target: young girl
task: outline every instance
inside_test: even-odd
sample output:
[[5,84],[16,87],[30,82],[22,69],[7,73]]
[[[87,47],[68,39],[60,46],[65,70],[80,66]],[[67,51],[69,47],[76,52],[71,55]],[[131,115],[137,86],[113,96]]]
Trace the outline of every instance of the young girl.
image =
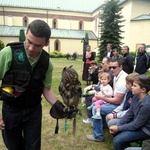
[[124,116],[123,116],[118,124],[109,127],[111,133],[115,135],[113,142],[114,144],[114,149],[117,150],[122,150],[126,148],[130,143],[135,141],[144,139],[150,137],[150,97],[148,94],[148,93],[150,90],[150,77],[141,75],[137,77],[134,80],[132,88],[132,92],[134,95],[133,100],[132,98],[132,103],[129,109]]
[[103,100],[98,98],[99,94],[100,95],[104,97],[111,97],[113,96],[113,92],[112,88],[108,83],[110,82],[111,78],[109,74],[105,72],[101,74],[99,78],[101,84],[100,87],[100,92],[96,92],[94,97],[92,99],[93,104],[86,109],[91,110],[93,107],[94,105],[96,108],[96,114],[93,112],[94,113],[92,117],[94,119],[101,119],[100,110],[100,106],[105,103],[107,103]]

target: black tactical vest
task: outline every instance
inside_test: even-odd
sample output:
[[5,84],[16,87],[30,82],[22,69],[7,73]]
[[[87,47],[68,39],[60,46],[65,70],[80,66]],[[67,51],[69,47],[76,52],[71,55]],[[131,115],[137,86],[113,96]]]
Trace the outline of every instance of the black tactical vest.
[[[6,103],[11,106],[18,107],[32,107],[40,103],[41,101],[41,97],[43,90],[44,84],[43,86],[43,81],[45,77],[45,75],[49,65],[49,54],[43,50],[39,59],[33,69],[29,62],[24,48],[24,44],[19,42],[17,43],[11,43],[7,45],[10,46],[12,50],[12,60],[11,65],[9,69],[6,73],[2,81],[1,92],[1,99]],[[13,92],[11,93],[6,92],[4,89],[6,88],[9,87],[13,88]]]

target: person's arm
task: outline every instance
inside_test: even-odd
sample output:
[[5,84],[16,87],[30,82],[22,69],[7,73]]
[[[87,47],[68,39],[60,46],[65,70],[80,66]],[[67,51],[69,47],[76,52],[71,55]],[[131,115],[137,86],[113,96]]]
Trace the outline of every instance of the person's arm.
[[91,57],[88,59],[92,60],[95,60],[95,56],[93,52],[91,52]]
[[116,93],[116,95],[115,96],[111,98],[105,97],[99,95],[98,98],[98,99],[102,99],[108,103],[117,104],[121,104],[122,101],[124,97],[124,94]]
[[7,47],[6,47],[0,51],[0,80],[2,80],[6,72],[9,68],[11,64],[12,56],[12,54],[10,46],[9,46]]
[[121,118],[125,115],[128,110],[129,109],[122,111],[120,111],[116,114],[116,118]]
[[129,66],[130,70],[132,70],[132,72],[134,68],[133,61],[133,57],[129,55],[127,58],[127,62]]
[[83,56],[82,60],[83,60],[84,63],[86,60],[86,53],[84,53]]
[[2,118],[0,116],[0,130],[3,130],[5,128],[5,124]]
[[43,95],[48,102],[52,105],[58,100],[56,96],[51,88],[48,88],[44,87],[43,91]]

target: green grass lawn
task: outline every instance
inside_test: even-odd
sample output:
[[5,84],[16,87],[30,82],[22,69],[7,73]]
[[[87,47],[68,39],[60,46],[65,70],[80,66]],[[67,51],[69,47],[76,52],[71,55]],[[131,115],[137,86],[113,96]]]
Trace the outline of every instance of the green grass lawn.
[[[77,115],[76,128],[76,135],[72,135],[72,124],[73,120],[69,120],[67,121],[68,125],[68,130],[66,131],[65,132],[63,128],[65,120],[63,119],[59,120],[59,134],[54,134],[55,127],[56,123],[56,120],[52,118],[49,114],[50,107],[51,107],[43,97],[42,106],[43,104],[43,110],[42,131],[42,145],[41,150],[85,150],[113,150],[112,139],[112,137],[107,129],[104,130],[105,141],[103,142],[95,142],[86,140],[86,134],[90,134],[92,133],[92,129],[90,125],[82,122],[83,118],[86,118],[86,108],[82,106],[82,102],[79,106],[82,112],[82,116]],[[64,58],[53,58],[52,60],[54,65],[53,80],[52,88],[55,92],[60,100],[61,100],[61,98],[58,91],[58,87],[60,82],[61,76],[61,72],[64,67],[67,66],[73,65],[73,66],[79,74],[80,80],[82,83],[82,88],[86,87],[85,86],[85,82],[81,81],[81,77],[82,73],[83,63],[81,59],[73,60],[67,60]],[[0,150],[6,150],[1,135],[0,137]]]

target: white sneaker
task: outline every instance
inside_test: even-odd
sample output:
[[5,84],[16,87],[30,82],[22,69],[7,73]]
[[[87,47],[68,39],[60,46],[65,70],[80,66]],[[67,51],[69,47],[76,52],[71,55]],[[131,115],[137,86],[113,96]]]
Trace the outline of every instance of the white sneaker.
[[83,122],[86,123],[91,123],[93,121],[89,118],[85,119],[83,119]]

